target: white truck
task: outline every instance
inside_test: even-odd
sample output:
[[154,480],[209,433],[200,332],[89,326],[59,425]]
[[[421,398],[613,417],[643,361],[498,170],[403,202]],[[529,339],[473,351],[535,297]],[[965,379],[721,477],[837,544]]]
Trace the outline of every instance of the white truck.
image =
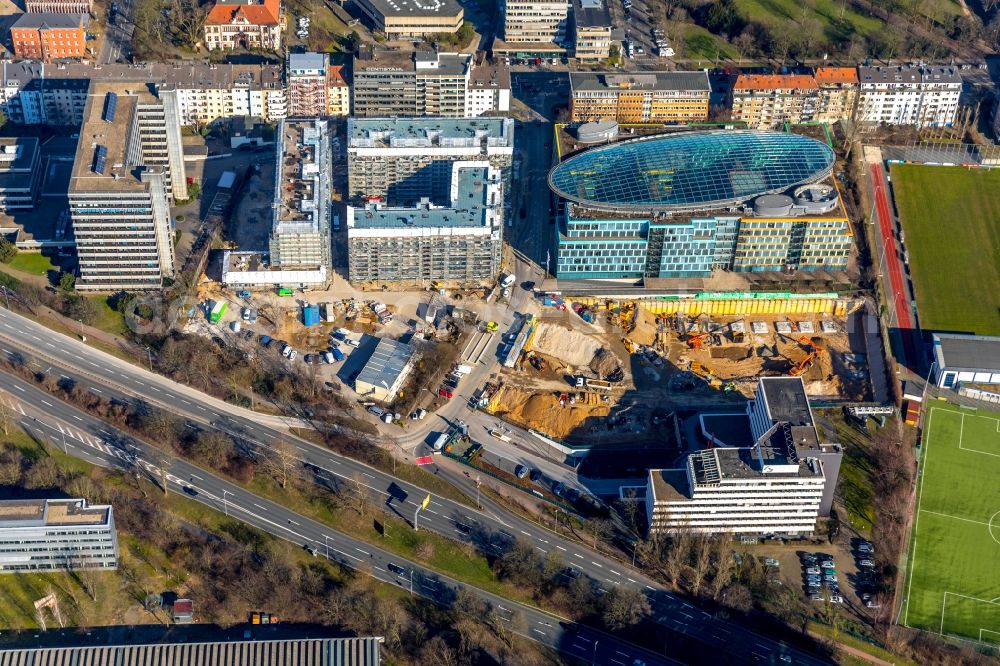
[[327,302],[320,304],[323,321],[327,323],[332,323],[336,320],[337,314],[335,309],[332,303]]
[[432,446],[435,451],[441,451],[447,442],[449,434],[445,433],[438,434],[433,442]]
[[507,289],[513,286],[516,280],[516,276],[513,274],[507,274],[502,277],[500,281],[500,286],[505,289]]
[[466,375],[471,374],[473,370],[472,366],[463,364],[460,364],[455,367],[455,372],[459,375]]

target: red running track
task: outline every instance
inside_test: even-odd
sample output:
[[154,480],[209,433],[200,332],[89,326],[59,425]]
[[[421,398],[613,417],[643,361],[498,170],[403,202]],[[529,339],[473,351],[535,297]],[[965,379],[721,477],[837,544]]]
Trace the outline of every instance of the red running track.
[[919,360],[914,339],[916,333],[911,315],[908,293],[895,241],[894,226],[887,195],[883,170],[881,163],[870,164],[871,177],[875,198],[876,210],[884,248],[884,268],[888,277],[892,293],[891,297],[902,344],[902,356],[900,360],[905,367],[914,368]]

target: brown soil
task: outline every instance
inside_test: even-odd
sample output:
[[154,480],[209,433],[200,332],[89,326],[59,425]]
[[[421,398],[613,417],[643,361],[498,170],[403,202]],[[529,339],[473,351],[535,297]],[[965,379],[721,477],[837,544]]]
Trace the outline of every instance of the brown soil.
[[[494,413],[501,415],[514,422],[539,431],[559,439],[565,438],[578,429],[583,427],[588,418],[606,418],[610,412],[611,402],[602,402],[596,394],[586,402],[578,399],[576,404],[560,405],[558,393],[535,393],[503,386],[493,403],[497,406]],[[580,394],[574,394],[579,398]]]

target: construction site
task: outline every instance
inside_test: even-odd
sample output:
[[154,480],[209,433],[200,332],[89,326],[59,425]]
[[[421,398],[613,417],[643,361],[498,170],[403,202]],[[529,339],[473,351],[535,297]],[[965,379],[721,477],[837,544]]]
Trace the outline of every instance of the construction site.
[[801,376],[811,398],[855,403],[869,399],[868,350],[859,324],[864,302],[827,294],[814,297],[715,297],[638,301],[544,298],[541,311],[516,363],[504,370],[488,401],[487,410],[517,424],[559,439],[588,439],[608,432],[618,441],[657,439],[658,414],[739,405],[753,394],[759,376]]

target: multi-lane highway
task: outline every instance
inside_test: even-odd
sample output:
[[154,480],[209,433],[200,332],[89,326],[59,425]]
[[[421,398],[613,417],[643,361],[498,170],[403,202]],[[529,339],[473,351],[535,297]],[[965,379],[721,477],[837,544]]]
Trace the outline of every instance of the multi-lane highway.
[[[397,496],[395,502],[401,514],[410,517],[427,492],[380,471],[272,427],[256,413],[223,402],[94,349],[70,337],[55,333],[31,320],[0,308],[0,353],[34,359],[36,370],[74,380],[80,387],[109,397],[140,398],[183,416],[195,423],[215,427],[267,448],[281,439],[293,445],[302,464],[309,466],[320,483],[360,479],[374,496]],[[480,539],[483,534],[501,539],[522,538],[531,542],[541,551],[559,550],[567,563],[607,589],[613,585],[634,586],[648,595],[654,611],[653,618],[664,627],[663,636],[679,642],[693,640],[713,648],[722,660],[738,663],[752,658],[754,654],[777,655],[788,651],[796,663],[826,663],[824,659],[782,647],[777,642],[711,616],[663,589],[654,581],[615,561],[590,551],[574,541],[511,514],[475,510],[462,503],[435,497],[420,518],[420,526],[456,540]],[[9,385],[11,394],[21,391],[10,376],[0,373],[0,387]]]
[[163,471],[163,452],[112,427],[87,414],[48,395],[29,383],[8,375],[0,375],[3,393],[0,399],[15,414],[26,431],[73,456],[99,466],[135,472],[158,484],[166,477],[169,490],[200,502],[243,522],[308,549],[317,557],[323,557],[353,569],[364,571],[381,581],[399,585],[417,595],[448,605],[461,587],[473,591],[497,611],[501,620],[511,623],[512,630],[540,643],[594,663],[630,666],[638,662],[661,665],[680,663],[609,635],[462,583],[349,536],[244,489],[182,459],[171,459]]

